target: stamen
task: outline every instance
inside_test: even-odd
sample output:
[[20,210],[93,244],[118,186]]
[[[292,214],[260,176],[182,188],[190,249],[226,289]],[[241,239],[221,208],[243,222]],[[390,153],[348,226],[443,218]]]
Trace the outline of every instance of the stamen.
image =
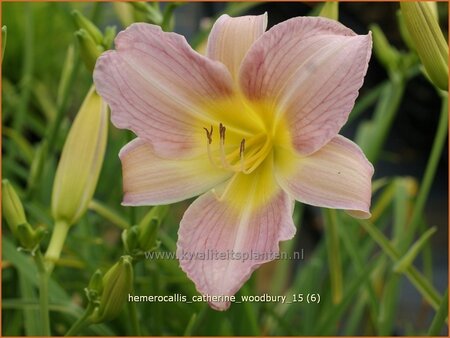
[[241,143],[240,144],[240,157],[243,157],[245,149],[245,139],[242,139]]
[[245,143],[245,139],[242,139],[241,143],[240,144],[240,171],[243,172],[245,168],[244,167],[244,159]]
[[207,139],[208,139],[208,143],[211,144],[212,142],[212,135],[213,131],[213,127],[212,124],[210,130],[208,130],[208,129],[204,127],[203,129],[206,131]]
[[219,129],[219,136],[222,143],[226,142],[225,141],[225,137],[226,127],[221,123],[220,122]]

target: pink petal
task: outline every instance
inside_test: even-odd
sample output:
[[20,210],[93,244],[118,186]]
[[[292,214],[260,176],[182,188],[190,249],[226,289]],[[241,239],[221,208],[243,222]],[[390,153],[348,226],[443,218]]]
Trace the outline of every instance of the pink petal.
[[284,114],[292,136],[292,141],[296,149],[304,155],[311,154],[335,137],[340,129],[346,121],[363,82],[371,52],[371,35],[358,35],[338,22],[324,18],[301,17],[288,20],[275,26],[263,35],[250,49],[241,66],[240,81],[244,93],[253,100],[269,100],[276,104],[278,114]]
[[240,66],[242,60],[253,43],[258,38],[265,32],[267,25],[267,13],[257,16],[244,16],[233,18],[225,14],[220,17],[215,23],[208,38],[207,52],[207,56],[212,59],[220,61],[225,64],[234,78],[237,79]]
[[151,146],[145,140],[138,138],[129,143],[120,151],[119,156],[122,162],[124,196],[123,205],[152,205],[169,204],[190,198],[201,194],[231,177],[228,172],[212,167],[206,154],[196,158],[180,160],[161,159],[154,152]]
[[[151,143],[157,153],[164,155],[179,155],[193,148],[197,148],[201,138],[196,137],[196,133],[204,133],[202,126],[197,122],[206,116],[200,107],[205,105],[205,101],[210,102],[217,98],[224,98],[231,93],[232,80],[228,71],[224,65],[200,55],[189,47],[184,37],[174,33],[163,32],[159,26],[140,23],[132,25],[118,35],[115,41],[116,51],[109,51],[99,56],[94,73],[94,80],[97,90],[112,108],[112,121],[119,128],[131,129],[140,137]],[[204,143],[200,149],[204,150]]]
[[[278,242],[292,238],[296,230],[292,220],[293,202],[286,193],[279,191],[266,205],[253,212],[244,204],[239,212],[228,203],[218,201],[213,193],[208,193],[198,198],[188,209],[183,217],[178,234],[177,254],[181,267],[194,282],[198,291],[204,295],[217,296],[233,296],[250,276],[252,272],[262,264],[274,259],[279,250]],[[209,305],[218,310],[225,310],[230,306],[230,302],[211,301]],[[242,259],[246,255],[251,258],[247,260]]]
[[371,186],[371,180],[374,170],[371,164],[357,145],[344,137],[338,135],[322,148],[313,154],[305,157],[299,156],[292,161],[295,155],[291,153],[279,154],[280,163],[294,162],[289,165],[278,168],[277,179],[282,188],[293,196],[296,200],[316,206],[329,208],[346,209],[353,217],[370,218]]

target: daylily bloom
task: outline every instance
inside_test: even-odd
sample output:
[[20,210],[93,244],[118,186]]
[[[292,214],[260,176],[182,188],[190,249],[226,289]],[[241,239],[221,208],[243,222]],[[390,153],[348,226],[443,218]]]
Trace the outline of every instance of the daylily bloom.
[[[181,35],[163,32],[158,26],[140,23],[134,24],[118,35],[115,42],[116,50],[106,52],[98,59],[94,73],[95,87],[112,108],[112,121],[118,127],[132,130],[138,137],[123,148],[119,155],[123,165],[124,205],[156,205],[173,203],[200,195],[185,212],[179,227],[177,251],[181,267],[194,282],[198,291],[204,295],[233,296],[258,266],[274,258],[279,249],[279,242],[293,238],[296,230],[292,218],[294,199],[314,206],[343,209],[357,217],[370,218],[371,180],[373,168],[357,145],[338,134],[354,104],[366,72],[371,52],[371,35],[358,35],[338,22],[323,18],[299,17],[280,23],[265,33],[268,16],[264,15],[232,18],[225,14],[215,22],[209,37],[206,56],[200,55],[191,48]],[[214,309],[225,310],[231,304],[221,299],[209,302]]]

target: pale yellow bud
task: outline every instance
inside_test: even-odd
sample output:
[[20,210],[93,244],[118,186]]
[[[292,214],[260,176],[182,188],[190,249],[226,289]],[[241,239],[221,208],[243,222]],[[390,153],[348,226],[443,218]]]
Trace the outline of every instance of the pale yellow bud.
[[427,73],[431,81],[439,88],[443,90],[448,90],[448,45],[443,35],[438,22],[435,8],[430,3],[420,2],[401,2],[400,4],[403,17],[407,28],[413,42],[416,50]]
[[336,1],[331,1],[329,2],[325,2],[323,5],[319,14],[320,17],[323,17],[335,20],[337,21],[339,17],[339,11],[338,4],[340,4]]
[[52,200],[52,214],[55,221],[61,221],[70,225],[75,223],[85,212],[95,190],[102,165],[106,146],[108,123],[108,113],[106,104],[95,91],[94,87],[92,87],[86,97],[75,119],[67,137],[57,169],[53,187]]

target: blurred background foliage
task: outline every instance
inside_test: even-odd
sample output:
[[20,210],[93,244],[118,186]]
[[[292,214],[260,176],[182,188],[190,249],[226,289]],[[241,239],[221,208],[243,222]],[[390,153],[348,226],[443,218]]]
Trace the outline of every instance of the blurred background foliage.
[[[352,3],[339,3],[339,20],[359,34],[365,34],[370,28],[374,33],[375,46],[364,85],[348,123],[341,132],[360,144],[375,167],[372,219],[368,222],[360,222],[340,213],[297,204],[294,215],[298,230],[294,239],[282,244],[282,250],[289,252],[304,250],[304,260],[271,262],[258,269],[237,295],[285,295],[317,293],[322,297],[319,304],[296,303],[292,304],[254,303],[233,304],[228,312],[216,312],[203,303],[127,303],[116,319],[82,329],[81,334],[98,335],[397,335],[447,334],[445,294],[448,284],[448,215],[447,94],[439,91],[423,75],[419,59],[405,41],[408,37],[401,29],[398,3]],[[92,75],[80,56],[80,47],[73,33],[77,30],[72,13],[76,8],[104,32],[107,26],[116,26],[118,32],[133,21],[153,22],[184,35],[193,46],[200,49],[215,18],[222,13],[234,15],[269,13],[269,27],[291,17],[302,15],[318,15],[322,3],[169,3],[159,4],[42,2],[38,3],[9,3],[2,3],[2,24],[7,27],[7,44],[2,63],[2,177],[10,181],[20,196],[30,224],[52,231],[53,225],[50,208],[51,193],[57,164],[72,121],[92,83]],[[54,335],[64,335],[80,316],[87,305],[84,289],[97,268],[106,271],[125,253],[120,234],[124,229],[140,223],[151,207],[128,208],[120,205],[122,196],[120,163],[117,154],[121,147],[134,137],[128,132],[110,127],[105,158],[94,199],[87,213],[71,228],[62,253],[49,282],[51,330]],[[2,227],[2,335],[38,335],[40,331],[37,270],[29,254],[15,249],[18,245],[7,226]],[[196,294],[193,284],[180,269],[176,260],[143,260],[134,265],[134,295],[169,295],[180,293],[189,297]],[[189,201],[172,205],[168,214],[163,218],[157,236],[162,251],[175,251],[178,223]],[[438,14],[442,30],[447,33],[447,3],[438,3]],[[385,45],[376,42],[375,30],[387,38]],[[45,250],[50,237],[49,233],[40,244]]]

